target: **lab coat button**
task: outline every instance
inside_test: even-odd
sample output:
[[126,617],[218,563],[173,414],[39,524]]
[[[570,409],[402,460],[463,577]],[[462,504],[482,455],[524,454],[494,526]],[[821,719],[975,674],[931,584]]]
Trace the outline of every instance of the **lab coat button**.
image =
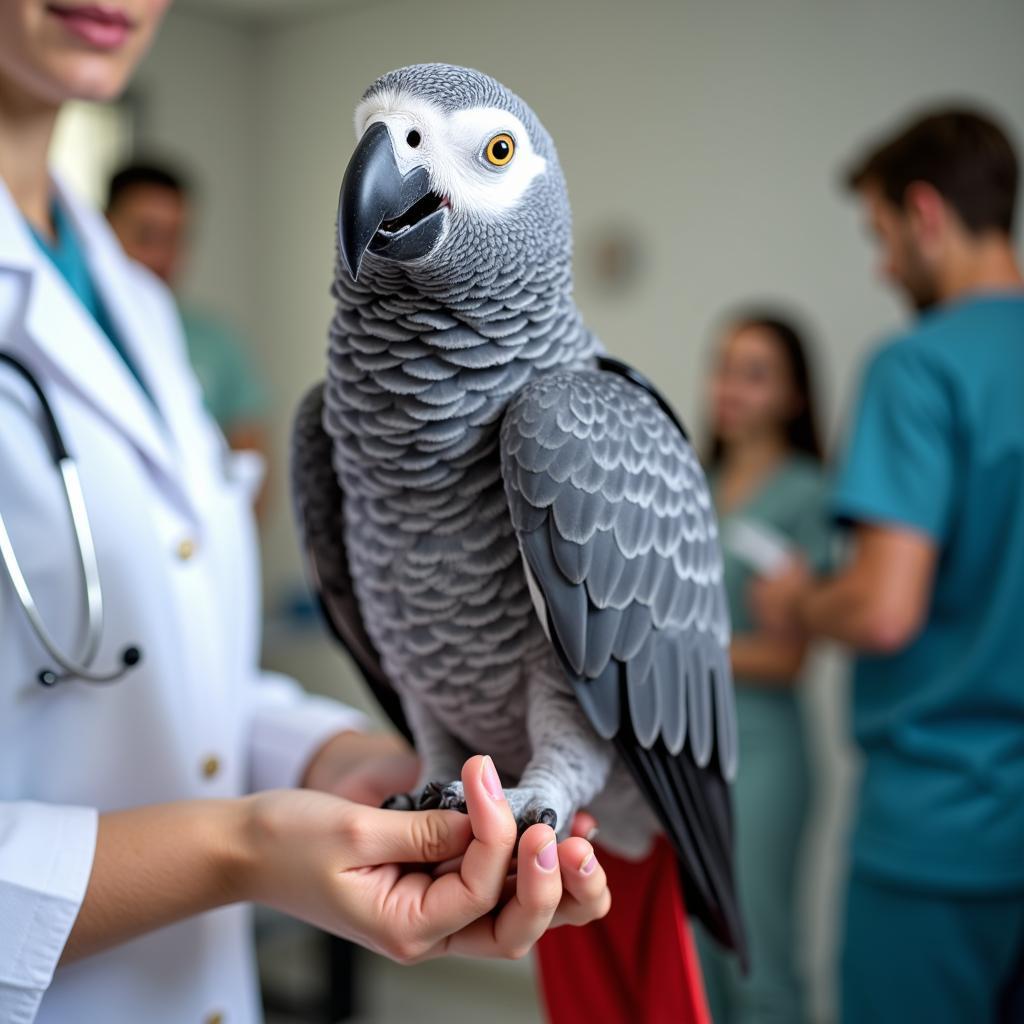
[[181,540],[176,549],[177,556],[182,561],[188,561],[194,556],[196,549],[196,543],[190,538],[185,538]]
[[220,759],[215,755],[209,755],[203,761],[201,767],[201,771],[204,778],[211,779],[217,775],[220,769]]

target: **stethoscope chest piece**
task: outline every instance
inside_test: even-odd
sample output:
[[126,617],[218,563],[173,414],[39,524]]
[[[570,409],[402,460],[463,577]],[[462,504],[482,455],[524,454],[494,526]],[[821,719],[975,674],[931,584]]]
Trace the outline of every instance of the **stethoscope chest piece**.
[[73,672],[69,671],[59,674],[52,669],[43,669],[37,675],[37,682],[41,685],[48,688],[54,687],[60,682],[76,678],[95,683],[103,683],[117,681],[142,660],[142,653],[139,647],[132,645],[124,648],[121,654],[121,666],[108,673],[102,674],[92,672],[86,675],[79,671]]

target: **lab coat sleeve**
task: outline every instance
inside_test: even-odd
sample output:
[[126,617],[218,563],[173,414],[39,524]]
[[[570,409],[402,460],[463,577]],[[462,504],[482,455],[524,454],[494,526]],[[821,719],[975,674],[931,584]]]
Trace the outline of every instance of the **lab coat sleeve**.
[[41,1000],[50,982],[82,903],[92,867],[96,841],[98,814],[94,808],[27,802],[0,802],[0,1020],[8,1024],[29,1024],[35,1017]]
[[366,715],[335,700],[307,693],[292,679],[273,673],[261,673],[257,681],[250,724],[250,789],[255,790],[299,786],[306,768],[317,749],[331,736],[344,731],[369,731],[371,723]]

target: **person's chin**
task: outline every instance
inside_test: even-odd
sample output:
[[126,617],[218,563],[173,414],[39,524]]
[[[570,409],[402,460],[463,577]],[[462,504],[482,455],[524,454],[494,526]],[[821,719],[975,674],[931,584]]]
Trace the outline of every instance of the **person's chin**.
[[889,281],[898,291],[906,304],[915,314],[923,314],[939,305],[941,300],[940,290],[932,275],[922,268],[892,276]]
[[116,61],[109,57],[97,55],[77,57],[61,74],[60,79],[63,95],[62,99],[95,102],[109,102],[115,100],[123,93],[132,69],[132,63],[123,59]]
[[744,437],[746,432],[736,427],[728,426],[720,426],[715,429],[715,434],[720,441],[727,446],[735,443]]
[[735,412],[725,413],[719,413],[712,421],[712,428],[716,435],[727,441],[735,440],[738,435],[742,435],[747,428],[742,411],[736,410]]
[[939,296],[935,290],[931,289],[905,287],[903,290],[905,299],[913,312],[919,315],[923,315],[936,307],[940,304]]

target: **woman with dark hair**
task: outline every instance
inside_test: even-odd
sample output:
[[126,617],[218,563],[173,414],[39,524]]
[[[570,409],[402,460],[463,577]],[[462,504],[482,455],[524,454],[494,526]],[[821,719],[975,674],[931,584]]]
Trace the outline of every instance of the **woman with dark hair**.
[[725,579],[733,625],[732,662],[736,683],[741,759],[735,790],[738,882],[748,924],[752,969],[746,979],[707,942],[700,945],[710,1004],[715,1024],[792,1024],[804,1019],[803,994],[795,963],[795,878],[810,788],[804,734],[796,690],[807,646],[803,638],[767,634],[757,629],[746,598],[753,578],[770,574],[795,554],[820,571],[826,565],[829,543],[822,458],[806,351],[798,331],[780,316],[756,312],[731,317],[716,350],[710,385],[711,443],[707,467],[721,526]]

